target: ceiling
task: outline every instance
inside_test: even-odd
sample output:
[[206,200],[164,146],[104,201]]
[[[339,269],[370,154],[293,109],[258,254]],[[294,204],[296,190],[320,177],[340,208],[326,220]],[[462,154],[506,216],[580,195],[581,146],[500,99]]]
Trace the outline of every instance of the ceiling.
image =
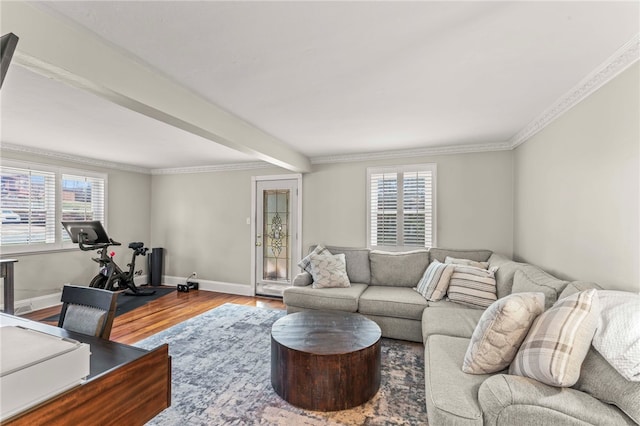
[[[128,67],[140,66],[162,79],[140,78],[115,65],[108,76],[100,76],[100,68],[82,75],[83,84],[67,84],[70,80],[31,65],[19,49],[49,42],[31,37],[31,28],[22,28],[18,49],[1,91],[1,139],[5,149],[53,153],[114,163],[147,170],[266,163],[289,164],[285,156],[300,155],[313,162],[322,158],[389,151],[461,147],[468,150],[513,147],[514,139],[551,107],[566,98],[640,33],[640,2],[627,2],[349,2],[147,1],[51,1],[29,3],[30,7],[73,30],[76,37],[98,40],[108,54],[115,52]],[[180,100],[181,110],[174,110],[171,100],[178,89],[182,100],[195,95],[230,122],[255,133],[230,132],[208,108],[191,108]],[[61,61],[98,64],[104,56],[96,49],[72,59],[59,57],[58,69],[71,70]],[[85,89],[97,80],[110,91]],[[137,91],[145,91],[159,98],[142,100]]]

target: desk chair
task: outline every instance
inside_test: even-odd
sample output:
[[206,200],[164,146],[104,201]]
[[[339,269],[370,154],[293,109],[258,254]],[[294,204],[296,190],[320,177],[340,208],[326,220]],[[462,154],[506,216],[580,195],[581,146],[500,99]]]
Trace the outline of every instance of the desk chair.
[[112,326],[115,315],[117,297],[118,293],[113,292],[106,290],[82,286],[64,285],[61,300],[63,303],[62,310],[59,318],[58,327],[71,331],[98,337],[108,340],[110,336]]

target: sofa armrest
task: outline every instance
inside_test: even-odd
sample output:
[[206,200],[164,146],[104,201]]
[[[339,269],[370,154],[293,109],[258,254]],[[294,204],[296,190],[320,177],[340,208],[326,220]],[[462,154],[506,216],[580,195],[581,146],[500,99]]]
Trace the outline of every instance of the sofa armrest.
[[308,286],[308,285],[312,284],[313,280],[313,278],[311,274],[305,271],[295,276],[294,280],[293,281],[293,286],[300,287]]
[[532,379],[513,375],[497,374],[484,381],[478,390],[478,399],[483,412],[484,425],[510,425],[514,424],[527,425],[550,424],[581,424],[631,425],[635,423],[615,406],[604,403],[586,393],[570,388],[559,388],[549,386]]
[[471,337],[480,318],[484,311],[476,309],[465,308],[434,307],[430,306],[425,308],[422,317],[422,323],[423,343],[425,343],[428,337],[432,335],[443,335],[447,336],[469,338]]

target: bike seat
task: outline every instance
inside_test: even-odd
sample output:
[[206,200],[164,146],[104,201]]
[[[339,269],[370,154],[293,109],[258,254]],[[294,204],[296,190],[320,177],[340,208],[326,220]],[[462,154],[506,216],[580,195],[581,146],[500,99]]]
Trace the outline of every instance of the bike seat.
[[131,249],[136,250],[141,248],[144,247],[144,243],[140,242],[132,242],[127,246]]

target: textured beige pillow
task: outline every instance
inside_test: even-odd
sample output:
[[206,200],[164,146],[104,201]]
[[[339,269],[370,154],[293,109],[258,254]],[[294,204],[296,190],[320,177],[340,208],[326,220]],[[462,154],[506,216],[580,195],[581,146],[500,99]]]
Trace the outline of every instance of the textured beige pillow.
[[312,288],[341,288],[350,287],[350,283],[346,271],[345,254],[332,255],[324,253],[322,254],[312,254],[310,258],[311,273],[313,277],[313,283]]
[[551,308],[539,316],[534,322],[529,332],[521,346],[509,370],[510,374],[529,377],[551,386],[566,387],[573,386],[579,378],[581,366],[590,347],[598,323],[600,312],[596,289],[586,290],[560,300]]
[[500,371],[508,367],[511,363],[528,332],[533,322],[544,310],[544,293],[517,293],[504,297],[491,304],[482,315],[474,331],[463,362],[462,371],[471,374],[485,374]]

